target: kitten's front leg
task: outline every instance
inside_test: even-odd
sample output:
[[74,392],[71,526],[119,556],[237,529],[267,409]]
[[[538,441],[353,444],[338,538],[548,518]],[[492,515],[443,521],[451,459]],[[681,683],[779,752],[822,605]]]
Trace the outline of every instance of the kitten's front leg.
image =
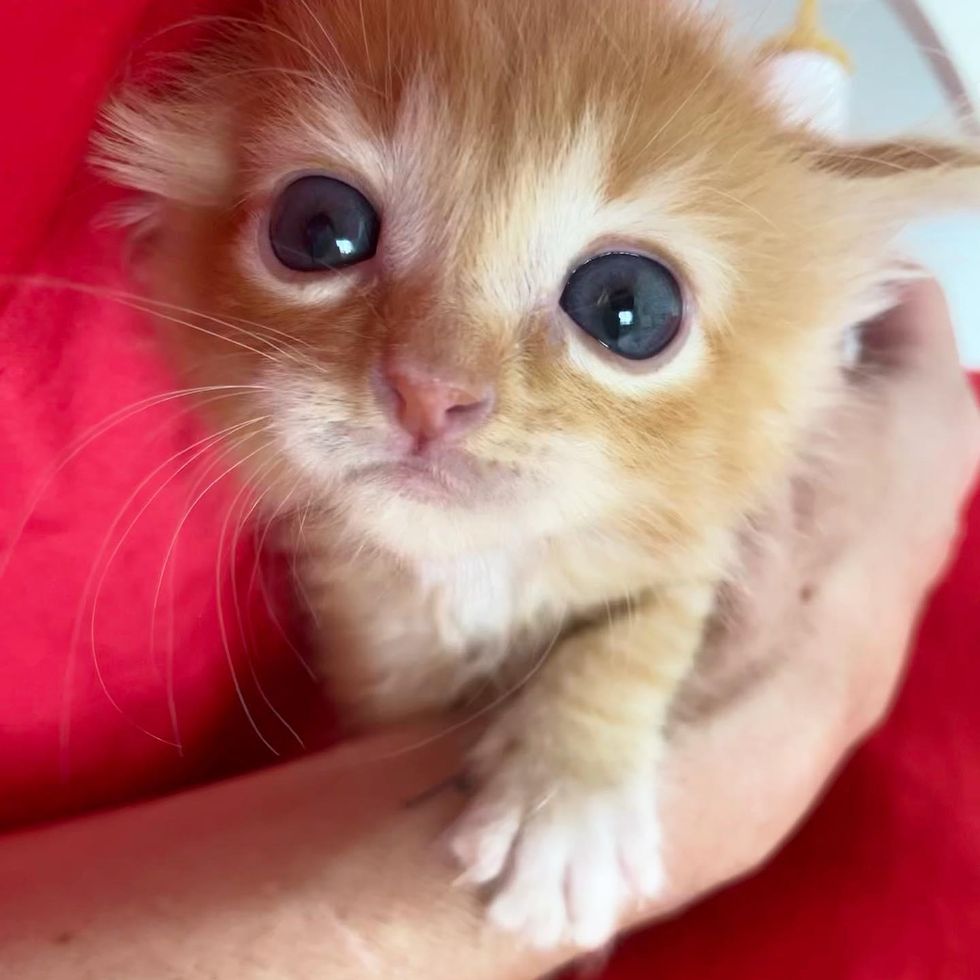
[[464,868],[463,880],[477,885],[496,881],[497,889],[490,906],[491,920],[544,948],[568,941],[582,948],[595,949],[610,939],[629,904],[656,895],[664,885],[655,773],[667,710],[697,651],[714,598],[714,587],[700,585],[669,589],[615,619],[581,628],[563,641],[518,700],[498,719],[478,748],[474,760],[480,788],[451,833],[451,847]]

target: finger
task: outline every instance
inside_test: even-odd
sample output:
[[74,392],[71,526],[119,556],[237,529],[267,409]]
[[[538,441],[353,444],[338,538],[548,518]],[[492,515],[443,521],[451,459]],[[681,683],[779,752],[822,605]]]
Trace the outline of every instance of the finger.
[[885,372],[911,372],[944,370],[959,373],[959,359],[953,326],[944,292],[936,280],[922,277],[904,286],[897,305],[863,327],[861,337],[861,362],[863,367],[872,367]]

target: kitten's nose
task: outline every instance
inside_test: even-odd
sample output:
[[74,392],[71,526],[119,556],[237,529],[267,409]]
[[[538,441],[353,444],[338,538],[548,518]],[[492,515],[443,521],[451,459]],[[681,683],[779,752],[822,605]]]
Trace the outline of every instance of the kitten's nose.
[[421,444],[439,440],[452,441],[461,437],[479,425],[489,416],[493,401],[492,390],[487,386],[478,386],[455,380],[446,380],[422,369],[405,365],[389,365],[385,371],[386,379],[395,396],[397,417],[403,429]]

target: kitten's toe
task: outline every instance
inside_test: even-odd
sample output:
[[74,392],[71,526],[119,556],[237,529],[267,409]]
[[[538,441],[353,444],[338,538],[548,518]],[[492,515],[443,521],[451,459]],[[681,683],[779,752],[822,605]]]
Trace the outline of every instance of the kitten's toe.
[[499,774],[472,803],[453,832],[453,851],[464,866],[464,880],[481,883],[497,880],[498,888],[488,910],[490,921],[542,949],[567,944],[589,951],[603,947],[614,935],[628,909],[662,889],[664,879],[660,853],[660,835],[651,786],[646,781],[601,792],[568,788],[543,795],[540,787],[525,793],[522,806],[515,809],[515,787],[520,784],[512,772]]
[[462,869],[458,883],[476,886],[487,884],[502,874],[520,828],[523,813],[520,802],[511,798],[485,799],[481,797],[469,805],[450,831],[449,848]]
[[631,893],[639,900],[652,900],[663,894],[667,885],[666,873],[663,861],[663,844],[660,821],[653,795],[648,786],[636,784],[626,792],[627,800],[619,810],[620,822],[616,835],[616,852],[620,869],[628,882]]
[[661,853],[661,844],[658,825],[654,825],[651,830],[639,837],[632,837],[619,842],[619,864],[630,884],[631,890],[639,900],[652,900],[663,894],[666,889],[667,881]]
[[663,889],[665,881],[661,852],[661,834],[651,786],[644,781],[583,799],[576,821],[576,833],[567,871],[568,932],[570,940],[579,948],[589,950],[600,948],[612,938],[625,915],[642,901],[653,897]]
[[615,931],[624,893],[628,891],[629,883],[621,880],[621,870],[616,861],[618,846],[613,827],[593,814],[586,818],[578,848],[570,857],[567,873],[567,894],[569,933],[572,941],[577,947],[591,950],[602,946],[611,939]]
[[565,884],[570,842],[566,835],[554,833],[552,828],[540,823],[527,827],[516,844],[509,872],[487,910],[489,918],[498,927],[521,936],[531,945],[540,949],[551,949],[561,944],[566,938],[568,916],[565,898]]

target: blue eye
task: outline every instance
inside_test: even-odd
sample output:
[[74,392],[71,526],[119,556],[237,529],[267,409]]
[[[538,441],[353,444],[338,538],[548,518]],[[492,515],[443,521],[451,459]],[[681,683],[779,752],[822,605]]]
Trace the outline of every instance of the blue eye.
[[595,256],[573,271],[567,282],[560,301],[561,307],[582,329],[610,351],[628,360],[646,360],[665,350],[680,332],[684,314],[682,292],[677,280],[666,267],[646,256],[625,252],[610,252]]
[[358,190],[339,180],[321,175],[312,175],[297,179],[285,188],[274,206],[270,226],[270,242],[276,258],[287,268],[302,272],[313,272],[337,270],[366,261],[376,253],[380,228],[380,222],[376,210]]

